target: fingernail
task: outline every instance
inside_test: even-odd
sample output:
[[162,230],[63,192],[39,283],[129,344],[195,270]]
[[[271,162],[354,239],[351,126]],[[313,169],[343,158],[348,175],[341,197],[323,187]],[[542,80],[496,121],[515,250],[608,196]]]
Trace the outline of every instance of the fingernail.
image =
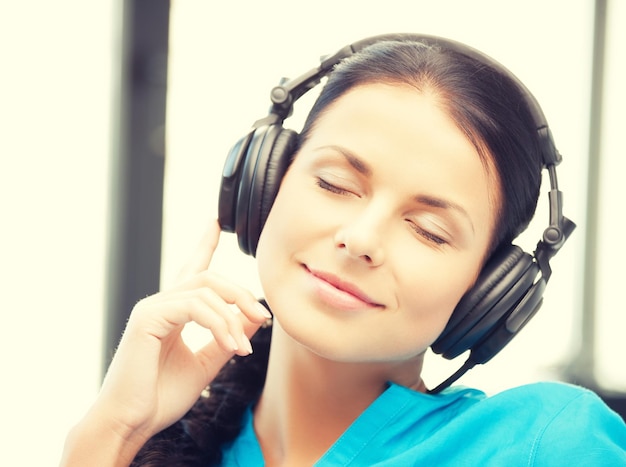
[[267,319],[272,318],[272,314],[261,304],[262,303],[256,302],[256,306],[258,311]]
[[228,338],[229,345],[232,351],[235,351],[239,349],[239,347],[236,341],[232,335],[229,335]]
[[245,334],[242,337],[243,348],[250,354],[254,353],[253,352],[252,346],[251,343]]

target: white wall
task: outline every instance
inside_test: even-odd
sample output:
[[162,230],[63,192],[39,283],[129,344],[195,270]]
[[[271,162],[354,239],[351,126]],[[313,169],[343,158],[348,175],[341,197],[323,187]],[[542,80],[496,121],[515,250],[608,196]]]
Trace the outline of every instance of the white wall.
[[609,1],[608,17],[607,74],[605,81],[606,105],[602,117],[603,126],[601,148],[600,196],[598,258],[597,309],[599,313],[597,327],[597,377],[604,385],[610,388],[626,390],[626,372],[623,361],[626,354],[626,340],[624,336],[626,329],[626,305],[624,301],[624,267],[626,263],[626,248],[624,248],[624,235],[626,231],[625,207],[626,193],[623,177],[626,172],[626,152],[624,148],[624,110],[626,106],[626,55],[622,47],[626,42],[626,31],[624,27],[626,16],[626,2],[618,0]]
[[[551,375],[550,367],[564,361],[573,345],[571,331],[579,311],[586,165],[592,2],[581,0],[533,0],[504,2],[497,0],[390,0],[378,2],[320,0],[311,6],[276,1],[212,2],[201,0],[173,0],[172,15],[167,177],[162,281],[169,282],[190,253],[209,219],[216,214],[217,189],[223,161],[230,145],[268,108],[268,91],[282,75],[294,76],[314,66],[319,56],[366,36],[393,31],[410,31],[442,35],[464,41],[495,56],[521,77],[541,102],[565,161],[558,170],[568,215],[582,225],[554,263],[555,273],[542,311],[506,351],[483,368],[474,370],[463,382],[492,390]],[[6,429],[0,463],[13,466],[55,465],[66,432],[96,393],[99,380],[106,232],[110,119],[118,13],[117,1],[83,2],[75,0],[3,2],[0,17],[0,213],[0,283],[2,315],[0,410]],[[617,235],[606,240],[616,248],[602,250],[602,309],[611,310],[601,328],[603,346],[601,373],[614,386],[626,387],[614,355],[623,355],[624,305],[619,299],[619,275],[604,273],[611,266],[625,264],[618,228],[605,229]],[[238,252],[234,236],[228,235],[215,263],[225,275],[236,277],[258,292],[254,262]],[[609,88],[624,109],[622,60],[613,48],[611,61],[617,77]],[[607,134],[607,159],[618,165],[619,130]],[[532,249],[547,220],[543,213],[521,245]],[[604,186],[613,199],[624,200],[624,185],[615,176]],[[434,381],[450,369],[436,357],[428,369]],[[626,18],[623,2],[611,16],[614,25]],[[297,121],[307,112],[306,104],[296,107]],[[610,223],[623,208],[616,201],[612,211]],[[616,111],[606,111],[616,123]],[[607,181],[616,171],[606,169]]]
[[14,466],[57,465],[66,431],[91,400],[99,384],[107,201],[112,71],[115,27],[113,1],[86,2],[78,0],[49,1],[1,2],[0,13],[0,254],[0,359],[1,363],[0,410],[3,426],[0,464]]

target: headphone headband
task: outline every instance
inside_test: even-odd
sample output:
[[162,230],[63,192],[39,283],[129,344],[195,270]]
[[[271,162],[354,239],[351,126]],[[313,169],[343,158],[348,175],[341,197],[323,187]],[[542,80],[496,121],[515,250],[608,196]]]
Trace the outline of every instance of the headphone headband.
[[[396,33],[369,37],[345,46],[332,55],[322,58],[320,65],[295,79],[280,84],[272,89],[270,97],[273,104],[269,115],[276,116],[271,120],[282,121],[292,113],[294,103],[307,92],[318,84],[323,77],[330,73],[335,66],[345,59],[374,44],[387,41],[409,41],[438,46],[482,63],[506,76],[515,83],[524,97],[539,133],[544,166],[557,165],[562,161],[562,157],[556,148],[545,116],[538,102],[534,96],[519,78],[499,62],[480,51],[457,41],[436,36],[407,33]],[[267,117],[262,122],[267,123]]]

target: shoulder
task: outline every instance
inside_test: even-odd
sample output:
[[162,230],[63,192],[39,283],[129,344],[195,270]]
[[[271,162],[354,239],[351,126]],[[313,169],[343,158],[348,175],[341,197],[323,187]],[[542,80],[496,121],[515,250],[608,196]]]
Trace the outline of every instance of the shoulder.
[[[358,455],[359,465],[371,465],[384,460],[389,463],[379,465],[435,465],[442,466],[477,465],[519,465],[539,467],[551,467],[555,465],[598,466],[626,466],[626,425],[618,415],[609,409],[595,393],[576,386],[559,383],[537,383],[514,388],[489,396],[475,389],[458,386],[452,387],[434,395],[423,394],[400,386],[392,386],[357,422],[350,432],[363,450]],[[373,427],[377,428],[374,436],[370,436]],[[344,462],[332,465],[348,465]]]
[[571,384],[556,382],[542,382],[523,385],[502,391],[486,398],[489,402],[497,405],[502,404],[525,405],[530,404],[531,407],[541,407],[543,412],[551,410],[559,410],[570,404],[577,404],[604,405],[600,398],[593,392],[581,387]]
[[584,415],[594,419],[600,419],[613,420],[624,426],[623,420],[605,404],[597,394],[587,389],[571,384],[556,382],[544,382],[524,385],[506,390],[485,399],[485,401],[496,406],[515,407],[524,407],[528,410],[536,409],[543,419],[552,419],[556,420],[567,417],[570,412],[574,410],[580,415]]
[[577,465],[626,465],[626,425],[620,416],[614,412],[593,392],[577,386],[561,383],[535,383],[507,390],[485,399],[483,409],[492,410],[502,416],[505,412],[509,414],[504,419],[518,418],[527,428],[530,442],[529,465],[561,465],[568,460]]

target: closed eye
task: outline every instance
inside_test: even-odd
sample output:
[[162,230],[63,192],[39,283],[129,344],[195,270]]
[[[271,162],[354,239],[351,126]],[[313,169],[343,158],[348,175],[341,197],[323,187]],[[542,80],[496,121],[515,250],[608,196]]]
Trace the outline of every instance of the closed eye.
[[317,185],[321,188],[332,193],[342,195],[346,195],[351,194],[351,192],[342,188],[327,182],[327,181],[319,177],[317,177]]
[[449,242],[445,239],[413,223],[413,222],[408,221],[412,229],[419,235],[425,239],[429,242],[438,245],[447,245]]

